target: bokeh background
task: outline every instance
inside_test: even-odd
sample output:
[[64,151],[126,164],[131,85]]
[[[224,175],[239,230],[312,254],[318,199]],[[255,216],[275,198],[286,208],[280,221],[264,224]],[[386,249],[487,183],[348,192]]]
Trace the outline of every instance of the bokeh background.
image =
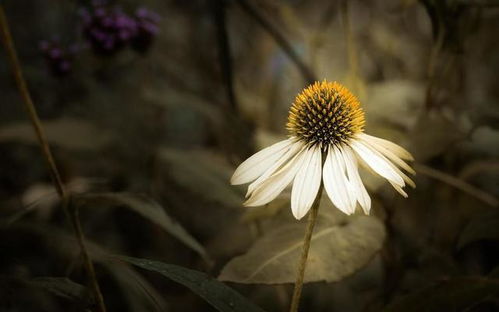
[[[29,87],[65,183],[77,199],[80,216],[108,311],[215,311],[212,306],[185,287],[157,274],[105,257],[111,253],[162,261],[200,271],[219,279],[268,312],[287,310],[299,248],[273,259],[275,252],[284,251],[301,240],[304,224],[291,218],[288,191],[267,207],[249,209],[242,207],[245,188],[229,186],[229,177],[239,163],[254,152],[285,137],[286,114],[297,93],[314,80],[340,81],[359,97],[367,114],[366,132],[398,142],[414,154],[417,189],[408,189],[409,199],[402,198],[382,180],[366,174],[365,180],[374,202],[372,216],[344,216],[323,200],[319,229],[329,229],[331,234],[313,244],[307,273],[315,282],[306,283],[301,306],[303,311],[499,311],[499,111],[499,2],[483,0],[304,1],[300,0],[125,0],[93,1],[28,0],[2,1]],[[65,217],[25,111],[3,49],[0,59],[0,311],[91,311],[96,307],[90,296],[77,245]],[[254,272],[268,264],[268,272],[259,275]]]

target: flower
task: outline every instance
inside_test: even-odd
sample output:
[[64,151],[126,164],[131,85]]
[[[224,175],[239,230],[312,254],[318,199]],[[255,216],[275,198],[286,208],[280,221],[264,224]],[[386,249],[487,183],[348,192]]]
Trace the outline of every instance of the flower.
[[236,185],[252,182],[249,186],[244,206],[260,206],[268,203],[274,199],[292,182],[291,209],[295,218],[300,219],[307,214],[313,203],[322,184],[333,204],[343,212],[350,215],[354,213],[358,202],[367,215],[370,211],[371,199],[360,177],[358,168],[360,163],[387,180],[399,193],[406,197],[406,193],[403,189],[406,183],[415,188],[414,183],[401,169],[413,174],[414,170],[403,160],[414,160],[410,153],[398,145],[387,140],[365,134],[363,129],[365,121],[364,113],[357,98],[340,83],[323,81],[317,82],[303,90],[296,98],[290,109],[287,126],[289,138],[264,149],[250,157],[237,168],[231,179],[231,184]]
[[145,8],[138,8],[135,14],[135,18],[137,25],[138,30],[136,35],[132,39],[131,43],[131,47],[135,50],[140,53],[144,53],[148,51],[153,42],[155,37],[159,32],[159,27],[158,25],[160,18],[158,14]]
[[40,43],[39,47],[41,52],[45,59],[49,69],[52,74],[57,77],[63,77],[67,75],[71,72],[72,68],[72,63],[74,55],[77,49],[76,46],[70,47],[68,48],[61,45],[58,40],[45,40]]
[[89,42],[95,53],[103,55],[113,55],[127,46],[130,42],[138,33],[138,28],[137,21],[125,13],[118,7],[109,7],[105,5],[106,1],[96,5],[90,10],[85,9],[81,11],[83,23],[83,32],[84,36]]
[[90,44],[95,53],[102,55],[113,55],[125,48],[129,46],[136,51],[140,53],[144,53],[148,51],[159,31],[159,15],[152,11],[145,8],[139,8],[133,16],[126,13],[118,6],[110,6],[106,0],[96,0],[89,8],[81,9],[82,25],[82,31],[85,38]]

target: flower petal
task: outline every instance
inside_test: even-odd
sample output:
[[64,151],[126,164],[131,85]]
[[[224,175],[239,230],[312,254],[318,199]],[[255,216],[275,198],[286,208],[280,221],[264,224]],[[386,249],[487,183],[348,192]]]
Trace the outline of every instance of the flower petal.
[[401,194],[404,198],[407,198],[408,196],[406,192],[398,185],[395,184],[390,181],[389,181],[390,183],[397,192]]
[[392,164],[388,160],[378,153],[374,152],[365,145],[360,139],[350,141],[350,145],[359,157],[375,172],[381,176],[394,183],[402,187],[405,185],[404,180],[397,172]]
[[291,207],[294,217],[299,220],[309,211],[317,195],[321,182],[322,177],[321,172],[322,159],[321,155],[322,153],[319,147],[311,147],[306,153],[308,154],[296,176],[293,183],[291,201]]
[[345,170],[342,158],[337,156],[337,148],[331,146],[329,148],[325,163],[324,162],[323,175],[324,187],[329,197],[335,206],[343,212],[349,215],[353,213],[356,206],[351,204],[356,202],[351,200],[348,190],[349,190],[347,185],[348,181],[345,175],[344,170]]
[[416,173],[413,168],[412,168],[404,161],[391,150],[392,149],[387,148],[383,145],[378,143],[376,140],[366,139],[361,136],[358,137],[367,145],[371,147],[386,157],[398,166],[410,173],[414,175],[416,174]]
[[293,141],[291,138],[274,144],[258,152],[250,157],[238,166],[230,180],[231,184],[236,185],[247,183],[257,179],[261,175],[278,160],[283,155],[288,151]]
[[408,166],[405,162],[389,151],[385,151],[396,159],[393,159],[387,155],[383,154],[381,151],[377,150],[375,146],[371,143],[364,141],[361,142],[373,153],[376,154],[382,158],[386,160],[386,161],[399,176],[401,176],[404,181],[413,188],[417,187],[416,186],[413,180],[411,179],[391,162],[391,161],[395,160],[396,165],[397,164],[396,160],[397,161],[401,163],[407,167],[415,174],[414,170]]
[[348,177],[350,182],[353,187],[357,200],[362,208],[365,214],[369,214],[371,206],[371,199],[360,177],[358,170],[358,163],[356,158],[353,153],[350,147],[345,147],[342,152],[345,161]]
[[402,159],[413,161],[414,159],[412,155],[406,150],[400,146],[390,141],[363,133],[362,133],[357,136],[372,143],[373,142],[389,150],[390,150]]
[[305,149],[303,147],[302,150],[291,159],[287,164],[257,187],[244,204],[246,206],[261,206],[273,200],[286,188],[296,175],[306,157]]
[[246,197],[250,196],[256,188],[258,188],[262,183],[276,172],[291,158],[296,155],[296,153],[300,151],[303,147],[303,143],[299,142],[294,142],[289,148],[287,152],[283,154],[280,158],[261,175],[252,183],[248,187]]

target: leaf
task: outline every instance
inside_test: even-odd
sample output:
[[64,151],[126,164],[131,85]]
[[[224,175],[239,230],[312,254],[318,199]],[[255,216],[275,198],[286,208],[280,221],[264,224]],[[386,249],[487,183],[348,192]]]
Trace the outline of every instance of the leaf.
[[487,213],[479,215],[471,219],[464,229],[461,233],[458,240],[457,247],[459,250],[471,243],[482,240],[499,240],[499,213],[495,211],[492,211]]
[[[134,270],[127,263],[116,263],[107,249],[92,241],[86,238],[85,242],[90,256],[93,261],[102,265],[117,282],[121,287],[129,304],[133,311],[165,311],[166,305],[163,299],[149,282]],[[73,261],[80,256],[80,250],[73,234],[52,226],[25,222],[18,222],[14,224],[7,224],[0,221],[0,235],[3,237],[18,237],[22,238],[29,234],[40,239],[46,246],[49,254],[61,256],[64,259]],[[42,282],[37,285],[43,285]]]
[[168,174],[174,178],[177,183],[195,193],[207,199],[215,201],[229,207],[240,207],[243,201],[243,195],[237,192],[237,188],[230,185],[229,181],[233,168],[223,161],[214,155],[207,152],[199,151],[184,151],[169,149],[161,149],[160,155],[169,165],[168,170]]
[[86,287],[80,284],[74,282],[67,278],[63,277],[38,277],[29,281],[28,284],[38,288],[43,289],[59,297],[76,301],[91,303],[92,300],[90,296]]
[[487,299],[492,296],[497,296],[499,293],[499,280],[474,277],[462,277],[438,282],[428,287],[410,294],[396,301],[388,306],[384,311],[388,312],[405,311],[403,312],[439,311],[463,311],[469,307]]
[[[367,264],[381,248],[385,235],[383,224],[374,217],[362,216],[354,216],[348,217],[330,206],[325,205],[320,208],[328,208],[332,210],[319,215],[312,239],[305,278],[305,282],[321,281],[334,282],[352,274]],[[296,271],[302,248],[305,223],[292,220],[275,227],[263,235],[250,249],[247,253],[231,260],[223,269],[218,280],[242,283],[260,283],[269,284],[294,282]]]
[[152,222],[158,225],[164,230],[179,240],[202,256],[207,262],[211,261],[203,246],[193,237],[179,224],[174,221],[171,217],[167,215],[162,207],[154,201],[144,196],[126,193],[101,193],[97,194],[89,194],[76,197],[79,200],[83,200],[86,205],[94,203],[103,203],[116,206],[122,206],[135,212]]
[[442,115],[421,115],[411,133],[418,134],[412,136],[411,141],[413,156],[420,162],[439,155],[454,144],[465,139],[466,135],[457,121],[451,120]]
[[204,299],[219,311],[239,311],[243,312],[259,311],[263,311],[234,290],[203,273],[185,268],[180,266],[144,259],[135,258],[123,256],[117,256],[118,259],[137,266],[147,270],[156,272],[174,281],[187,287]]
[[417,122],[418,114],[416,113],[422,109],[424,97],[424,85],[419,84],[409,80],[401,80],[396,79],[384,81],[379,83],[370,84],[368,92],[369,99],[364,104],[364,108],[369,119],[370,129],[375,128],[399,128],[408,130],[414,126]]
[[249,223],[269,218],[275,215],[281,211],[285,207],[289,206],[290,199],[286,197],[282,196],[277,198],[266,205],[262,206],[254,207],[248,207],[245,211],[241,217],[241,221],[245,223]]
[[164,300],[157,290],[153,288],[146,279],[128,265],[119,265],[118,267],[114,261],[104,262],[103,264],[109,272],[115,279],[120,287],[125,296],[124,296],[130,311],[167,311],[167,306]]
[[[43,122],[43,126],[47,136],[48,142],[65,148],[79,150],[97,150],[103,147],[110,142],[112,136],[89,122],[83,120],[67,118],[60,118],[62,119],[47,121]],[[34,131],[30,123],[23,122],[13,123],[0,129],[0,142],[15,141],[31,144],[38,144]]]

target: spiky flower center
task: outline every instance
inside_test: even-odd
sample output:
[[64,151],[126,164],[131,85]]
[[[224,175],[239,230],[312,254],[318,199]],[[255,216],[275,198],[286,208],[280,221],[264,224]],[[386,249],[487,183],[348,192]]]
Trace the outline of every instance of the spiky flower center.
[[364,113],[357,98],[347,89],[337,82],[328,82],[324,80],[323,82],[316,82],[303,90],[296,98],[290,109],[287,126],[288,131],[294,136],[310,145],[318,145],[322,147],[326,147],[330,145],[339,145],[343,143],[348,143],[349,139],[355,134],[363,131],[364,121]]

